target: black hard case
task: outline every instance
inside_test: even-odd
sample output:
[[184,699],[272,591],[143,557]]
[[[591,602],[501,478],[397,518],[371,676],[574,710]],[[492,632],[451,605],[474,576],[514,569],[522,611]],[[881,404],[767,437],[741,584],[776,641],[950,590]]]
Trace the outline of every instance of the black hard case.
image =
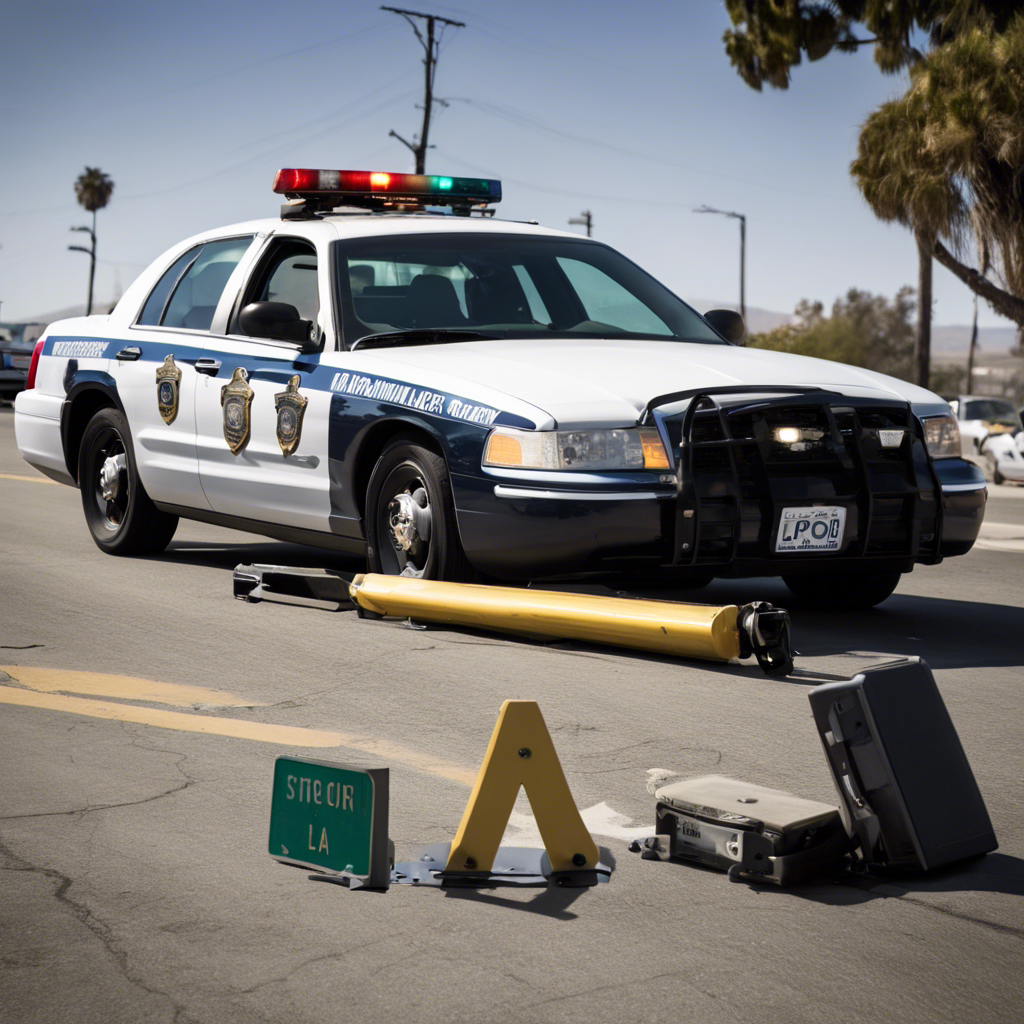
[[927,664],[918,657],[867,669],[848,680],[826,683],[810,691],[808,698],[840,799],[840,813],[848,833],[858,842],[862,858],[869,864],[927,870],[994,850],[998,847],[989,815],[956,731]]

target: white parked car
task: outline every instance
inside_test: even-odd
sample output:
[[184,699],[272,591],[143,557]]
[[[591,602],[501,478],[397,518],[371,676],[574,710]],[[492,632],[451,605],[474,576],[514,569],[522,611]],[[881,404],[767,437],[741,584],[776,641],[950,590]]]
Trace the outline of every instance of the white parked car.
[[15,430],[23,457],[48,475],[80,489],[86,521],[97,545],[114,555],[159,551],[169,544],[180,516],[366,556],[373,571],[447,579],[629,575],[698,585],[716,576],[781,576],[795,593],[823,604],[872,605],[888,597],[905,571],[969,551],[979,531],[987,494],[983,473],[960,455],[960,437],[948,404],[928,391],[868,370],[787,354],[738,347],[744,324],[731,310],[698,314],[640,267],[598,240],[489,217],[501,193],[499,181],[369,172],[283,170],[274,189],[290,198],[280,217],[207,231],[174,246],[141,275],[110,314],[53,323],[35,349],[28,390],[17,397]]
[[1024,482],[1024,434],[1020,413],[1009,400],[982,396],[962,395],[950,403],[959,423],[963,455],[978,462],[986,468],[997,485],[1008,481]]

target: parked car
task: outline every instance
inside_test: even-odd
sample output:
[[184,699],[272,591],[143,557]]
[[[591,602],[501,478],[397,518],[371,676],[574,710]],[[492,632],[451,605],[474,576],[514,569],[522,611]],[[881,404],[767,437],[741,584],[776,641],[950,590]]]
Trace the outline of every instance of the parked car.
[[986,469],[996,484],[1008,482],[1024,482],[1024,430],[1022,426],[1022,415],[1009,400],[985,396],[960,395],[950,403],[958,421],[963,455],[976,461]]

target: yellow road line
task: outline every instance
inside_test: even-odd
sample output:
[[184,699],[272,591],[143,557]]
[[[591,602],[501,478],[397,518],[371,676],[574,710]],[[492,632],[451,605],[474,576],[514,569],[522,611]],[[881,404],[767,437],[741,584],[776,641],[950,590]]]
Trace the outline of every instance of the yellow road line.
[[52,693],[59,692],[140,700],[188,708],[200,705],[207,707],[241,707],[264,706],[262,702],[256,702],[235,694],[203,687],[169,683],[125,676],[83,671],[27,666],[0,666],[0,670],[10,675],[19,683],[33,690]]
[[5,479],[44,484],[48,484],[59,485],[58,482],[50,479],[41,475],[28,475],[0,473],[0,479]]
[[[400,745],[365,735],[280,725],[122,704],[0,685],[0,703],[133,723],[168,729],[297,747],[340,747],[359,751],[378,759],[382,765],[402,764],[410,768],[471,787],[476,779],[476,771],[441,760]],[[23,682],[29,675],[24,666],[12,666],[9,675],[19,674]],[[198,688],[182,687],[179,689],[213,693],[221,700],[227,695]],[[90,675],[100,677],[99,673],[76,673],[80,676]],[[153,686],[170,687],[174,684],[149,684]],[[115,680],[123,680],[127,677],[106,677]],[[39,670],[56,675],[55,670]]]

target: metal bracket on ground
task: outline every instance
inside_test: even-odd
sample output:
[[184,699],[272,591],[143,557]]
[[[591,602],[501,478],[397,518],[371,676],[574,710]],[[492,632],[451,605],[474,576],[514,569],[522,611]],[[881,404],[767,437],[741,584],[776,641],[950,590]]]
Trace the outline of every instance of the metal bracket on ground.
[[395,864],[391,876],[391,884],[414,884],[445,888],[490,888],[498,886],[518,886],[585,887],[608,882],[612,871],[610,854],[604,847],[600,848],[601,858],[593,869],[565,871],[554,871],[546,851],[539,848],[499,847],[489,871],[446,870],[452,843],[439,843],[423,848],[417,861]]
[[254,603],[264,600],[285,600],[295,598],[335,603],[341,610],[355,607],[348,591],[355,574],[326,569],[265,565],[236,565],[233,576],[233,594],[236,599]]

